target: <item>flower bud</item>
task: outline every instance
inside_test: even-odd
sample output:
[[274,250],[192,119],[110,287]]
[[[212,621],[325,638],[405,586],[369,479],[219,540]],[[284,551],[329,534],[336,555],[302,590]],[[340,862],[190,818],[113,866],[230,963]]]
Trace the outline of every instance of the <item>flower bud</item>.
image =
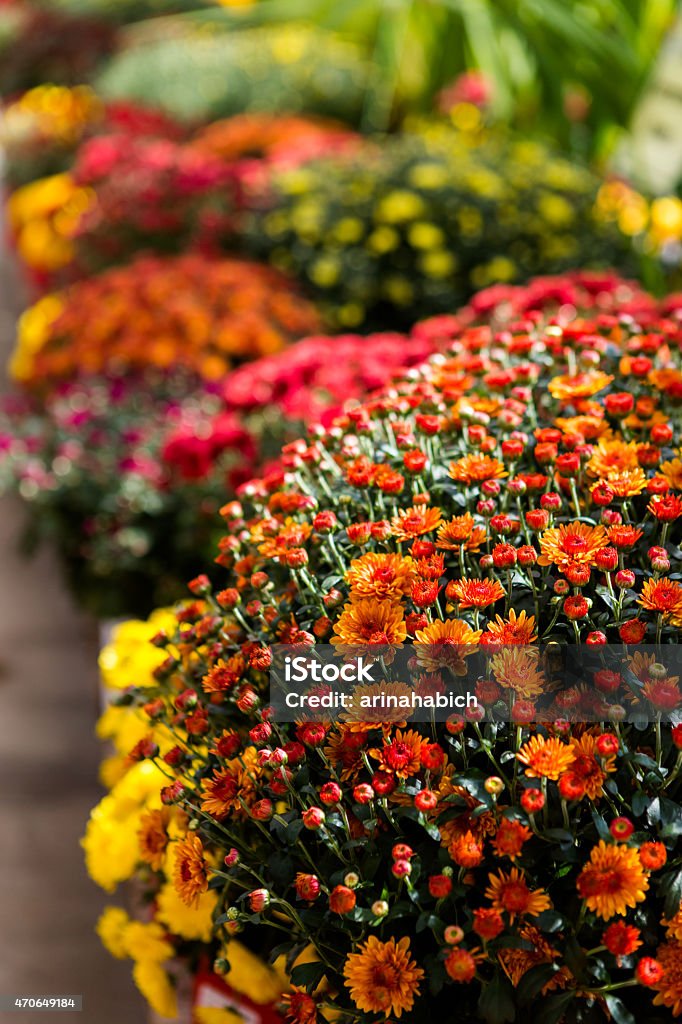
[[357,899],[353,890],[344,885],[337,885],[330,894],[329,899],[329,907],[332,912],[342,915],[348,914],[355,908]]
[[488,794],[496,797],[502,794],[504,790],[504,784],[502,780],[499,776],[489,776],[484,783],[484,789]]
[[633,587],[636,579],[634,571],[626,569],[621,569],[615,575],[614,580],[619,589],[629,589]]
[[321,808],[317,807],[311,807],[303,812],[302,818],[305,828],[312,831],[317,830],[323,826],[325,822],[325,815]]
[[267,908],[270,902],[270,895],[267,889],[259,888],[249,893],[248,898],[250,909],[255,913],[260,913]]
[[444,935],[445,942],[449,945],[458,945],[464,940],[464,931],[460,926],[450,925],[445,928]]

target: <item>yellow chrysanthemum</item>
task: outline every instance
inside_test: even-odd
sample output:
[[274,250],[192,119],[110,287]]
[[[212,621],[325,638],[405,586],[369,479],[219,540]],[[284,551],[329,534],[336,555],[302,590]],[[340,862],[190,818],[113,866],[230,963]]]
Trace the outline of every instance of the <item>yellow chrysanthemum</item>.
[[160,890],[156,897],[156,917],[172,934],[189,941],[209,942],[212,934],[212,918],[217,902],[217,895],[213,890],[201,894],[197,904],[191,908],[187,907],[171,883],[166,883]]
[[160,791],[167,783],[167,777],[149,760],[134,765],[92,811],[81,844],[85,853],[86,866],[91,878],[106,891],[113,892],[117,885],[132,876],[139,858],[138,833],[142,813],[148,808],[160,805]]
[[167,973],[161,965],[152,961],[144,960],[136,963],[133,969],[133,978],[138,988],[153,1010],[162,1017],[173,1019],[177,1018],[177,998],[175,989]]
[[102,913],[97,922],[95,930],[106,950],[117,959],[125,959],[128,955],[125,939],[125,934],[131,920],[128,914],[121,907],[109,906]]
[[157,963],[161,963],[173,957],[175,951],[173,946],[165,937],[165,929],[157,922],[145,923],[133,920],[128,925],[123,933],[122,939],[127,955],[134,960],[142,960]]
[[152,613],[147,620],[128,620],[114,627],[111,640],[101,651],[98,662],[104,685],[111,689],[123,689],[132,685],[145,687],[155,685],[154,671],[163,663],[167,656],[167,650],[157,648],[150,642],[154,636],[163,631],[173,634],[177,627],[177,621],[172,609],[158,609]]

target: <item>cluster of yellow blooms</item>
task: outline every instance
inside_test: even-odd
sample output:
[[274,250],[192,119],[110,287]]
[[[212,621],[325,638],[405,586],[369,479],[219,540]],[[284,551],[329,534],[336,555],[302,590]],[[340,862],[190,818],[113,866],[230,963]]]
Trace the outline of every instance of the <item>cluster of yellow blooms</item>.
[[609,180],[601,188],[597,197],[597,210],[604,219],[617,223],[619,229],[624,235],[637,239],[646,253],[655,256],[665,255],[665,251],[671,246],[679,246],[682,241],[682,199],[673,195],[661,196],[650,201],[625,182],[618,180]]
[[[183,976],[177,953],[192,943],[202,944],[202,952],[222,952],[211,947],[212,917],[218,900],[215,891],[204,892],[191,908],[180,897],[173,882],[176,846],[187,836],[187,817],[177,809],[163,808],[160,793],[169,780],[152,761],[131,762],[126,755],[136,743],[149,735],[149,719],[142,709],[111,703],[102,714],[97,729],[98,737],[109,744],[112,752],[101,765],[101,781],[109,791],[92,811],[82,843],[89,875],[105,892],[112,893],[123,883],[133,882],[133,903],[145,881],[145,869],[151,868],[165,878],[145,912],[136,918],[120,906],[110,905],[104,910],[97,924],[97,934],[108,952],[116,958],[133,960],[133,980],[153,1010],[163,1017],[175,1018],[183,992]],[[155,685],[154,673],[168,657],[168,649],[159,650],[149,641],[162,630],[173,631],[178,625],[171,609],[158,609],[146,620],[128,620],[114,627],[110,642],[103,647],[99,660],[102,683],[109,696],[119,694],[132,684],[144,687]],[[282,959],[271,968],[239,942],[230,941],[229,968],[222,978],[235,993],[258,1005],[273,1005],[289,986]],[[148,850],[141,854],[140,836],[163,816],[169,841],[150,863]],[[197,1024],[236,1024],[243,1018],[228,1009],[198,1006],[193,1010]],[[153,731],[162,755],[174,744],[164,726]]]
[[102,102],[90,87],[83,85],[71,87],[49,84],[43,84],[24,93],[15,101],[5,108],[0,123],[0,143],[11,148],[30,137],[60,145],[72,145],[81,138],[86,128],[101,119],[104,109]]
[[69,265],[74,257],[73,237],[77,225],[84,213],[94,201],[94,195],[91,189],[79,187],[68,173],[61,173],[37,180],[21,187],[12,193],[6,204],[7,215],[19,256],[28,268],[38,273],[51,274]]

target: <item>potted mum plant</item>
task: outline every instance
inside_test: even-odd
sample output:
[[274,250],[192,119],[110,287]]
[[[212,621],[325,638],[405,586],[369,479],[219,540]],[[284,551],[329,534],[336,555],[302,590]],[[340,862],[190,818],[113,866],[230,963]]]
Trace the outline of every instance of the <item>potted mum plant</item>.
[[[674,300],[663,310],[619,284],[622,310],[595,288],[588,313],[514,290],[464,325],[449,317],[418,328],[449,336],[449,350],[284,451],[281,475],[251,482],[223,510],[226,528],[217,560],[226,573],[215,589],[203,574],[189,584],[194,598],[153,641],[165,655],[150,686],[126,692],[124,702],[145,714],[149,728],[128,753],[129,763],[162,775],[159,814],[140,831],[138,856],[145,865],[156,854],[188,910],[214,894],[213,939],[207,950],[218,976],[229,971],[235,937],[284,969],[280,1012],[288,1024],[396,1021],[566,1022],[668,1020],[682,1014],[681,699],[676,663],[682,615],[679,542],[682,511],[680,317]],[[422,718],[401,702],[282,715],[272,666],[282,647],[319,662],[360,645],[384,673],[366,696],[436,697],[482,659],[483,671],[468,672],[475,702],[456,712]],[[550,691],[543,687],[546,649],[619,659]],[[390,675],[405,653],[416,682]],[[153,868],[146,874],[152,894],[167,876]],[[329,698],[335,687],[319,685],[308,693]]]

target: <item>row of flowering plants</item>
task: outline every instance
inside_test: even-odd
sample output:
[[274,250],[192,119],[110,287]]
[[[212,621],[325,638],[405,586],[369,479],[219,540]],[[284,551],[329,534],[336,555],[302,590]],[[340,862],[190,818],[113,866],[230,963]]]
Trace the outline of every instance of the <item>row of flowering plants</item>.
[[138,259],[129,267],[80,282],[64,293],[44,297],[23,315],[12,367],[22,392],[6,398],[0,410],[0,490],[17,492],[29,510],[25,540],[29,550],[45,539],[57,544],[71,586],[81,603],[100,617],[144,613],[183,594],[185,581],[210,560],[221,531],[218,509],[237,486],[278,455],[282,444],[298,435],[308,423],[334,414],[345,402],[385,383],[393,374],[423,360],[438,347],[438,338],[391,335],[333,337],[315,334],[293,346],[288,343],[320,324],[315,310],[292,290],[289,282],[269,269],[235,261],[213,261],[196,256],[176,259]]
[[[288,980],[279,1011],[290,1024],[450,1019],[454,997],[462,1021],[666,1021],[682,1014],[681,697],[675,659],[682,618],[679,541],[682,510],[679,407],[682,396],[679,303],[671,299],[662,310],[622,281],[602,290],[587,281],[559,282],[493,294],[466,313],[467,325],[447,316],[418,326],[448,342],[446,352],[283,451],[280,473],[252,481],[222,510],[226,527],[216,560],[224,573],[215,588],[203,573],[189,584],[194,596],[152,638],[159,660],[141,687],[127,687],[112,714],[145,716],[146,733],[129,737],[128,771],[160,773],[159,807],[144,814],[129,861],[145,881],[150,902],[168,882],[187,911],[215,899],[209,954],[218,973],[229,973],[235,937],[274,962],[283,956]],[[274,711],[269,677],[275,644],[309,654],[360,647],[385,668],[407,648],[415,685],[391,677],[382,690],[396,700],[376,706],[377,685],[365,687],[366,702],[350,712],[284,716]],[[621,671],[603,668],[553,693],[547,707],[539,645],[571,645],[600,657],[620,651]],[[460,713],[413,717],[408,698],[441,695],[481,655],[487,668],[473,683],[477,701]],[[161,971],[172,993],[172,967],[160,956]],[[582,294],[591,309],[578,311],[573,303]]]

